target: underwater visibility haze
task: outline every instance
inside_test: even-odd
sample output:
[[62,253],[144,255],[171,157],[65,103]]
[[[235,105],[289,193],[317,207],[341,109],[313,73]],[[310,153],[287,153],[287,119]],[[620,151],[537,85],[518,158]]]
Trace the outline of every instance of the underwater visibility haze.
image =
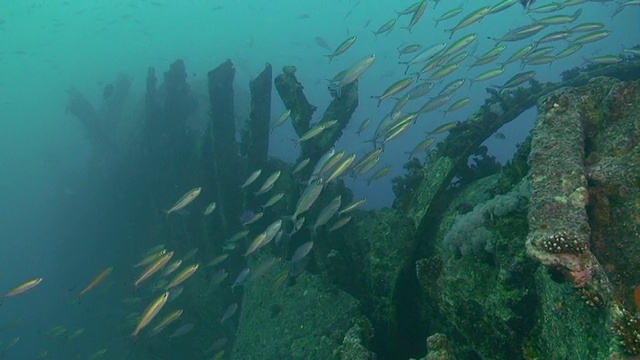
[[30,1],[5,0],[0,7],[0,159],[0,359],[392,359],[625,359],[640,355],[640,45],[640,0],[375,0],[279,1],[250,0]]

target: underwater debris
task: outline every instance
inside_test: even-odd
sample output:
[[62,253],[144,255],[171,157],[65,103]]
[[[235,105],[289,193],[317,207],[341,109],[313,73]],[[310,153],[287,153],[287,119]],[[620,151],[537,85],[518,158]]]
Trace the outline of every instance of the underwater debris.
[[[208,87],[210,108],[209,119],[204,137],[201,161],[203,169],[214,178],[216,186],[211,189],[214,193],[213,198],[217,199],[220,211],[218,213],[222,223],[223,234],[231,234],[239,227],[239,221],[236,215],[242,212],[241,205],[242,193],[238,184],[241,184],[241,172],[236,171],[237,164],[241,163],[238,153],[238,145],[236,141],[236,135],[234,111],[234,96],[233,83],[235,76],[235,69],[232,61],[228,60],[208,73]],[[265,122],[267,137],[268,135],[268,119],[255,120]]]
[[[318,128],[319,132],[310,137],[311,123],[311,117],[317,108],[309,103],[304,94],[302,85],[295,76],[296,67],[290,66],[284,66],[282,74],[275,78],[276,89],[286,108],[291,110],[291,117],[293,126],[300,140],[302,151],[300,159],[310,158],[313,163],[330,149],[341,136],[358,104],[358,83],[357,79],[347,84],[342,86],[340,96],[336,96],[335,91],[333,91],[334,98],[317,124],[334,124],[330,126]],[[306,141],[302,140],[306,134]]]
[[242,142],[246,149],[246,162],[245,166],[249,169],[262,168],[267,161],[269,143],[272,88],[272,69],[271,65],[267,63],[263,71],[254,79],[250,81],[251,103],[251,111],[243,133]]
[[303,91],[304,87],[297,79],[295,75],[296,69],[294,66],[284,66],[281,74],[277,76],[274,81],[276,89],[286,108],[291,110],[291,114],[292,124],[299,137],[309,130],[310,126],[310,122],[313,114],[318,108],[309,103]]
[[531,229],[527,242],[528,254],[548,267],[561,269],[574,287],[583,287],[592,282],[592,271],[601,271],[598,262],[588,249],[589,227],[587,221],[586,206],[588,202],[585,174],[581,171],[569,171],[569,169],[580,169],[584,161],[584,126],[577,107],[579,102],[575,90],[560,91],[548,96],[553,104],[563,104],[563,106],[545,107],[545,100],[539,100],[539,114],[532,133],[531,154],[529,158],[530,170],[529,176],[532,192],[528,218]]

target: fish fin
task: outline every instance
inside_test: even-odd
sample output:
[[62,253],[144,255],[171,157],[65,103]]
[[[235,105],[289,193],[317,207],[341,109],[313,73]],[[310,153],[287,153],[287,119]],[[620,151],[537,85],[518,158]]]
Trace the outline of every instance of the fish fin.
[[453,29],[446,29],[443,31],[451,33],[449,35],[449,39],[451,39],[455,32],[456,31],[452,28]]
[[183,208],[181,209],[176,211],[176,213],[183,217],[187,217],[190,216],[191,212],[188,210]]
[[285,216],[284,215],[283,220],[287,220],[292,222],[294,228],[295,230],[296,221],[296,217],[295,219],[294,215],[290,215],[292,216]]

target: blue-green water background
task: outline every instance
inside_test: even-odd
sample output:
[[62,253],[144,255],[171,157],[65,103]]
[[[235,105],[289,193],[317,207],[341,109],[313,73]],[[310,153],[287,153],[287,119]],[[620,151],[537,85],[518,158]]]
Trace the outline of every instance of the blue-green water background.
[[[376,53],[376,62],[360,81],[360,104],[351,123],[336,147],[361,154],[372,148],[355,134],[361,120],[371,116],[372,124],[368,136],[393,104],[387,101],[379,108],[370,96],[380,94],[389,84],[403,77],[404,66],[398,64],[398,47],[412,43],[427,45],[450,41],[443,30],[456,24],[462,15],[495,1],[467,1],[464,13],[435,27],[433,19],[462,3],[458,0],[443,0],[434,11],[432,4],[411,33],[399,27],[406,25],[410,17],[401,17],[392,33],[376,37],[370,32],[396,15],[394,11],[404,9],[413,2],[409,1],[18,1],[3,0],[0,6],[0,237],[0,287],[3,291],[26,279],[42,275],[46,280],[29,294],[5,301],[0,310],[0,324],[20,317],[21,325],[0,332],[0,341],[4,344],[19,335],[20,339],[7,358],[31,359],[38,350],[51,349],[50,359],[80,354],[85,358],[99,348],[109,348],[112,355],[128,345],[125,333],[111,332],[112,323],[101,323],[112,308],[122,305],[106,288],[97,295],[96,305],[74,304],[72,294],[106,264],[127,257],[130,249],[112,248],[98,222],[79,223],[77,213],[67,216],[73,223],[61,222],[59,198],[60,191],[75,199],[89,198],[93,186],[84,179],[91,148],[80,122],[64,112],[70,86],[81,90],[93,104],[100,102],[103,87],[122,72],[133,77],[131,102],[143,100],[144,80],[148,66],[164,71],[175,59],[184,59],[192,86],[196,90],[209,70],[230,58],[236,67],[237,99],[248,101],[248,82],[270,62],[276,74],[283,65],[293,65],[311,103],[320,107],[313,119],[317,119],[331,99],[324,81],[366,55]],[[592,21],[603,22],[613,34],[601,42],[585,45],[579,53],[548,66],[536,66],[539,81],[558,81],[560,72],[583,63],[583,57],[621,53],[623,46],[630,47],[640,42],[640,9],[631,7],[610,20],[616,4],[585,3],[578,23]],[[421,131],[412,131],[386,147],[380,165],[393,165],[392,174],[366,187],[366,180],[347,181],[358,196],[367,196],[369,209],[391,205],[391,176],[401,174],[406,152],[425,136]],[[485,37],[499,37],[511,29],[531,22],[518,5],[458,32],[454,38],[473,32],[479,33],[478,55],[491,48],[494,42]],[[499,78],[462,89],[455,99],[470,95],[472,103],[444,119],[439,112],[422,117],[416,129],[429,130],[447,121],[462,120],[487,98],[486,85],[499,84],[521,70],[518,64],[511,64]],[[507,140],[491,140],[490,149],[501,160],[508,159],[516,143],[525,137],[536,113],[532,110],[504,130]],[[275,131],[271,143],[270,154],[291,162],[297,158],[292,127],[288,123]],[[87,329],[80,342],[62,344],[43,333],[59,323]],[[320,36],[334,47],[352,34],[359,37],[352,49],[329,63],[314,38]],[[94,227],[95,237],[58,238],[61,229],[79,227],[89,234]],[[476,75],[491,65],[457,72],[443,81]],[[285,110],[281,101],[274,92],[272,112],[274,118]],[[510,43],[501,60],[522,46],[524,42]],[[95,252],[83,253],[90,247],[108,261],[97,261]],[[559,13],[572,14],[577,7],[570,7]],[[538,0],[535,5],[545,5],[551,1]],[[82,212],[86,203],[74,210]],[[560,50],[565,43],[554,43]],[[411,109],[422,105],[420,100]]]

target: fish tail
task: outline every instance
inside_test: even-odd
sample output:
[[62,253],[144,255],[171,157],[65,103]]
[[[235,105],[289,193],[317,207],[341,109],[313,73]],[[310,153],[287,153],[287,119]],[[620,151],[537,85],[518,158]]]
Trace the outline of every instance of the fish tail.
[[295,229],[296,219],[295,215],[290,215],[292,216],[285,216],[284,215],[283,220],[286,220],[291,221],[294,226]]
[[366,142],[370,142],[373,143],[375,149],[375,144],[376,138],[374,133],[374,137],[368,140],[364,140],[365,144]]
[[[582,11],[582,9],[577,9],[579,10],[576,10],[572,16],[573,21],[574,21],[581,15]],[[612,17],[619,12],[620,11],[616,12],[615,12],[613,16],[612,14]]]
[[450,33],[449,35],[449,39],[451,39],[455,32],[456,31],[452,28],[453,29],[446,29],[445,32],[449,32]]
[[408,161],[410,161],[414,154],[410,151],[406,151],[403,153],[408,154]]

